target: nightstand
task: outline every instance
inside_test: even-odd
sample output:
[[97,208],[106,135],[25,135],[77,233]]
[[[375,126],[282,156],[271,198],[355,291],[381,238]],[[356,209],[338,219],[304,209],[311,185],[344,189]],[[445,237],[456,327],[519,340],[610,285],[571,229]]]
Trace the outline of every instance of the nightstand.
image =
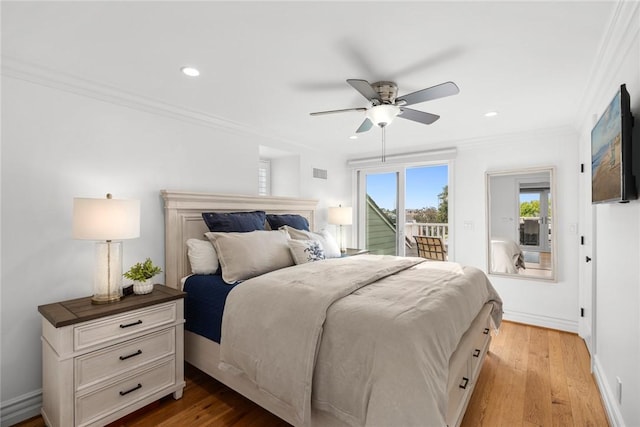
[[341,257],[346,257],[351,256],[364,254],[368,254],[370,251],[366,249],[348,248],[346,248],[345,252],[341,252]]
[[161,285],[156,285],[151,293],[144,295],[130,295],[120,301],[108,304],[92,305],[90,297],[65,301],[39,306],[38,310],[42,316],[43,402],[42,415],[46,424],[51,427],[84,426],[101,426],[118,419],[172,392],[175,399],[180,399],[185,385],[183,360],[184,292]]

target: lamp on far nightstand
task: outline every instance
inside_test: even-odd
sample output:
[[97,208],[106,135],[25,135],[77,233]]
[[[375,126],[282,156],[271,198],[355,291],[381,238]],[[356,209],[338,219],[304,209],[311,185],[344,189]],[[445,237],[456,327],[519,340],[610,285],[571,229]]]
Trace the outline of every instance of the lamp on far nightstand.
[[352,207],[343,207],[340,205],[337,207],[328,207],[328,223],[330,224],[339,225],[340,229],[339,233],[340,241],[340,246],[341,252],[345,253],[346,249],[345,240],[343,234],[343,225],[352,225]]
[[85,198],[74,198],[73,211],[73,237],[76,239],[97,240],[95,250],[94,291],[92,299],[92,304],[101,304],[114,302],[120,300],[122,283],[122,244],[119,240],[137,238],[140,234],[140,202],[136,200],[123,200],[113,199],[110,193],[105,199]]

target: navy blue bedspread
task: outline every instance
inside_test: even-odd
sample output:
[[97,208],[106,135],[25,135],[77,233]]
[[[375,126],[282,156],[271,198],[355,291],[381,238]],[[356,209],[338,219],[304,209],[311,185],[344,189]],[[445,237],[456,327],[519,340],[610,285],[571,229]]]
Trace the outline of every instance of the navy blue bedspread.
[[193,275],[187,278],[183,289],[186,293],[185,304],[185,329],[205,337],[214,341],[220,343],[222,318],[226,299],[229,293],[237,285],[230,285],[225,283],[222,279],[221,275]]

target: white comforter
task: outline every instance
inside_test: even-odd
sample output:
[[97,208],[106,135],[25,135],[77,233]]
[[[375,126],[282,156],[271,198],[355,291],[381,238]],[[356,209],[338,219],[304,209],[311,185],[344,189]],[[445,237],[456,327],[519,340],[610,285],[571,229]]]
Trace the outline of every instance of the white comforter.
[[315,409],[328,412],[341,421],[351,425],[445,426],[447,369],[449,359],[460,339],[482,306],[489,301],[494,301],[494,321],[499,325],[501,313],[501,300],[481,270],[452,263],[426,262],[419,258],[360,255],[353,257],[328,260],[282,269],[247,281],[233,290],[227,299],[222,326],[220,368],[246,377],[296,412],[296,425],[311,425],[311,401]]
[[491,240],[491,273],[511,273],[518,274],[520,269],[524,269],[525,268],[523,251],[518,244],[511,240]]

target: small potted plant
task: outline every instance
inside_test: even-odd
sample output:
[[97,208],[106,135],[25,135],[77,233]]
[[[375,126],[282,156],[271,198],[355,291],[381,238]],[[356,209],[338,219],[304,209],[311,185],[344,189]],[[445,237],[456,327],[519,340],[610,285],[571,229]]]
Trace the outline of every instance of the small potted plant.
[[135,294],[145,294],[150,293],[153,289],[153,284],[150,279],[156,275],[162,272],[161,268],[154,265],[151,259],[147,258],[143,263],[137,263],[131,267],[128,271],[122,275],[127,278],[134,281],[133,290]]

